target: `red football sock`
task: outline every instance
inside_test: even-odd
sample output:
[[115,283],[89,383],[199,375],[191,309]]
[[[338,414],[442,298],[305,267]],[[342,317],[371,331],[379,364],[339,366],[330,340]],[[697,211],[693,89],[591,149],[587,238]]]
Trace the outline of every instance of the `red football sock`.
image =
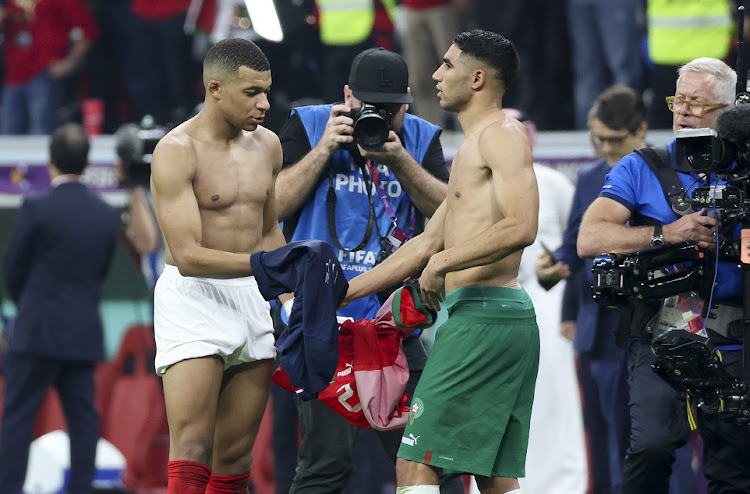
[[167,494],[205,494],[211,473],[211,469],[206,465],[196,462],[184,460],[168,461],[168,483]]
[[249,472],[240,476],[229,476],[212,474],[205,494],[246,494],[248,491],[248,487],[250,474]]

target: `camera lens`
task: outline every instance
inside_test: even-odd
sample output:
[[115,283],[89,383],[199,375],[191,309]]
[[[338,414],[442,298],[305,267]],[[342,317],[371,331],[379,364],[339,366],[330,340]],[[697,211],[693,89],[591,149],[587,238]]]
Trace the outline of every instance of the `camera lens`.
[[388,123],[377,113],[363,113],[356,122],[354,128],[354,136],[360,146],[367,150],[376,150],[381,148],[388,139],[389,129]]
[[711,166],[713,162],[713,154],[710,140],[699,139],[695,141],[691,142],[686,145],[686,153],[687,161],[694,170],[699,171],[708,170]]

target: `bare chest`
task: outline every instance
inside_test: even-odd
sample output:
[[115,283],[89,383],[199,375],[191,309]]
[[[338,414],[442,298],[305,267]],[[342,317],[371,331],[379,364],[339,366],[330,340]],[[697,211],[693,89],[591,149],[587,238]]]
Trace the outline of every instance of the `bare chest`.
[[491,186],[491,175],[475,148],[463,146],[456,154],[452,163],[448,187],[448,205],[454,208],[474,208],[479,206],[488,199],[485,195],[487,191],[486,189]]
[[261,152],[243,149],[234,149],[227,152],[206,152],[203,156],[199,156],[199,163],[193,187],[199,207],[204,210],[218,210],[230,208],[234,206],[263,205],[270,195],[273,179],[272,165],[269,159]]

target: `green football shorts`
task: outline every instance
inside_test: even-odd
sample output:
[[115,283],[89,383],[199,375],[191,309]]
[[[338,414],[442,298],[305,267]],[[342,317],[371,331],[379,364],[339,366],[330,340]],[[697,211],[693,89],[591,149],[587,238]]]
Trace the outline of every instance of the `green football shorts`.
[[451,472],[474,474],[482,476],[524,477],[531,411],[539,359],[539,334],[533,305],[525,290],[482,286],[468,286],[453,290],[445,296],[449,317],[439,329],[428,360],[413,397],[411,409],[398,454],[400,458],[422,463]]

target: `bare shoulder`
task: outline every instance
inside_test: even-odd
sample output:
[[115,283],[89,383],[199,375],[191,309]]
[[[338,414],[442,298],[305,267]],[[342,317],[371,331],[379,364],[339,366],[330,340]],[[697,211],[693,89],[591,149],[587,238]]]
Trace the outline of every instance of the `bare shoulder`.
[[258,126],[256,130],[251,133],[262,145],[268,149],[273,150],[281,149],[280,141],[276,133],[262,126]]
[[478,137],[478,146],[481,156],[488,165],[500,165],[514,167],[532,167],[532,153],[526,129],[522,123],[506,114],[506,118],[495,121],[482,130]]
[[181,158],[185,161],[195,161],[195,147],[192,136],[183,124],[173,129],[164,136],[157,144],[154,151],[154,164],[159,164]]
[[250,133],[246,133],[246,136],[260,145],[268,156],[275,169],[280,170],[283,155],[280,141],[276,133],[262,126],[258,126],[257,129]]
[[162,176],[167,180],[178,175],[194,176],[197,166],[197,155],[194,140],[184,123],[169,132],[161,139],[155,148],[151,165],[152,175],[158,181]]

